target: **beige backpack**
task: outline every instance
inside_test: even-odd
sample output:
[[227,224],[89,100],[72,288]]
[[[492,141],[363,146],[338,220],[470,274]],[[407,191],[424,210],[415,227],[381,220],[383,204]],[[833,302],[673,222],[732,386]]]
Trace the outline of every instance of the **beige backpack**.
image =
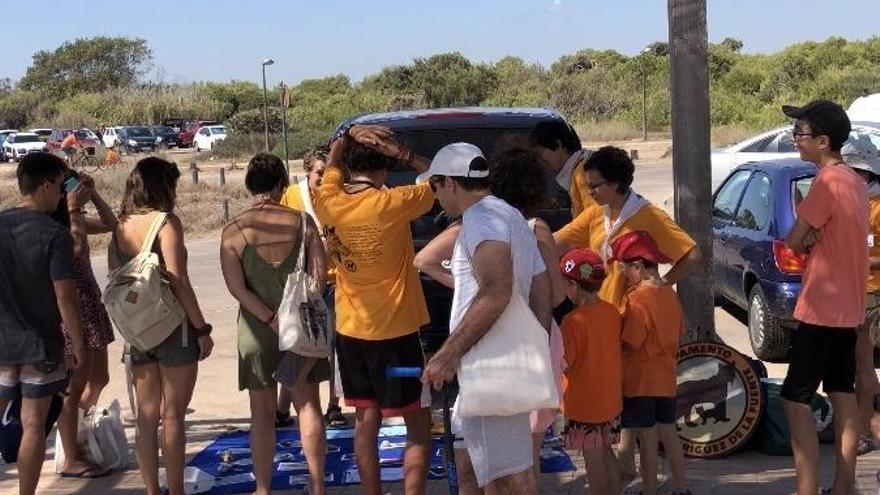
[[152,246],[167,217],[167,213],[160,212],[156,215],[144,240],[139,254],[126,264],[118,268],[108,276],[109,281],[104,291],[103,302],[110,317],[125,341],[142,352],[151,350],[166,340],[185,320],[185,312],[173,293],[164,270],[161,266],[158,254],[151,251]]

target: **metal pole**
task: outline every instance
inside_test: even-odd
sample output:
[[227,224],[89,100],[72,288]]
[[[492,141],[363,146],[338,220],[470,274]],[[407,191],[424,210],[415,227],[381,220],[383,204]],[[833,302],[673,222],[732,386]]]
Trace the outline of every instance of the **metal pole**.
[[671,78],[674,196],[676,219],[679,225],[693,237],[702,253],[702,263],[694,268],[683,281],[678,283],[678,293],[682,304],[687,330],[685,340],[715,340],[712,265],[711,195],[709,90],[706,13],[706,0],[668,0],[669,46]]
[[281,89],[282,89],[281,96],[281,109],[282,123],[283,143],[285,166],[289,176],[289,165],[288,142],[288,133],[286,116],[287,108],[285,100],[285,96],[287,89],[282,82]]
[[646,85],[646,73],[644,63],[644,55],[642,55],[641,68],[642,96],[642,137],[643,141],[647,141],[648,137],[647,124],[647,117],[646,100],[647,96]]
[[264,129],[265,151],[269,153],[269,137],[268,114],[268,102],[267,98],[266,75],[266,66],[265,61],[262,66],[263,97],[264,117]]

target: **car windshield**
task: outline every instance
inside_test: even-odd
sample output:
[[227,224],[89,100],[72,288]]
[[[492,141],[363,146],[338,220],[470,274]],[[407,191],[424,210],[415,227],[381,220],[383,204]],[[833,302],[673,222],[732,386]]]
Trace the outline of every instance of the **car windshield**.
[[173,128],[166,126],[157,126],[152,128],[155,133],[158,134],[170,134],[175,132]]
[[150,137],[153,135],[148,128],[144,127],[132,127],[127,130],[129,136],[134,137]]
[[226,127],[220,126],[213,126],[208,129],[210,129],[212,134],[225,134],[228,132],[227,131]]
[[79,130],[75,131],[75,137],[78,139],[82,140],[87,139],[91,139],[91,136],[86,131],[82,130]]
[[804,177],[798,178],[792,181],[792,204],[795,211],[802,200],[808,193],[814,178],[813,176]]
[[42,142],[41,141],[38,136],[34,134],[27,135],[18,135],[14,136],[14,142],[17,143]]

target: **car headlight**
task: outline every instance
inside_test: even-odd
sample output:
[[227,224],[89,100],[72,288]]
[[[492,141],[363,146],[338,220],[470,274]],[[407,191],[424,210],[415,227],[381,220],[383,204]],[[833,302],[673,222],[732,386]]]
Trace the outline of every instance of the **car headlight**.
[[135,140],[131,139],[127,141],[130,146],[137,146],[137,142]]
[[162,142],[163,140],[164,139],[160,136],[157,136],[155,141],[157,144]]

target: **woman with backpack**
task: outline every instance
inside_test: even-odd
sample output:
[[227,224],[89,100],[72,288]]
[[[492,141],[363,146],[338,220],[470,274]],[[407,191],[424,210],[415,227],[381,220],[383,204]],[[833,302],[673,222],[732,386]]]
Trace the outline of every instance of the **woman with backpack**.
[[[132,372],[137,404],[135,453],[148,495],[161,494],[158,477],[158,428],[161,420],[163,431],[163,452],[170,495],[184,494],[183,475],[185,460],[185,443],[184,415],[195,385],[199,361],[208,357],[213,347],[210,324],[206,323],[188,276],[182,223],[174,213],[177,183],[180,173],[176,165],[160,158],[150,157],[139,161],[129,176],[126,184],[119,221],[108,248],[108,259],[111,272],[137,269],[128,262],[146,259],[153,253],[158,257],[159,273],[167,279],[172,295],[164,294],[160,302],[166,303],[175,324],[179,315],[182,323],[170,329],[168,338],[156,337],[152,329],[163,327],[162,323],[149,325],[149,330],[137,327],[137,322],[125,320],[118,308],[125,303],[137,304],[137,300],[154,294],[113,290],[113,283],[124,284],[124,278],[111,276],[111,284],[105,292],[105,302],[114,321],[131,346]],[[151,316],[138,314],[139,321]],[[136,343],[130,335],[138,335]]]
[[310,483],[308,494],[319,495],[325,494],[325,433],[319,394],[319,383],[330,379],[330,366],[327,358],[309,358],[291,352],[279,352],[279,312],[289,275],[297,270],[307,270],[314,285],[310,290],[313,294],[323,294],[325,279],[325,258],[323,244],[315,223],[309,214],[282,206],[280,202],[288,183],[288,176],[283,162],[276,156],[261,152],[250,160],[245,179],[245,186],[254,197],[255,203],[236,217],[223,230],[221,244],[221,266],[228,291],[241,303],[238,324],[239,389],[249,391],[251,414],[251,447],[257,495],[270,494],[276,441],[275,432],[278,382],[290,391],[299,422],[302,446],[309,469]]

